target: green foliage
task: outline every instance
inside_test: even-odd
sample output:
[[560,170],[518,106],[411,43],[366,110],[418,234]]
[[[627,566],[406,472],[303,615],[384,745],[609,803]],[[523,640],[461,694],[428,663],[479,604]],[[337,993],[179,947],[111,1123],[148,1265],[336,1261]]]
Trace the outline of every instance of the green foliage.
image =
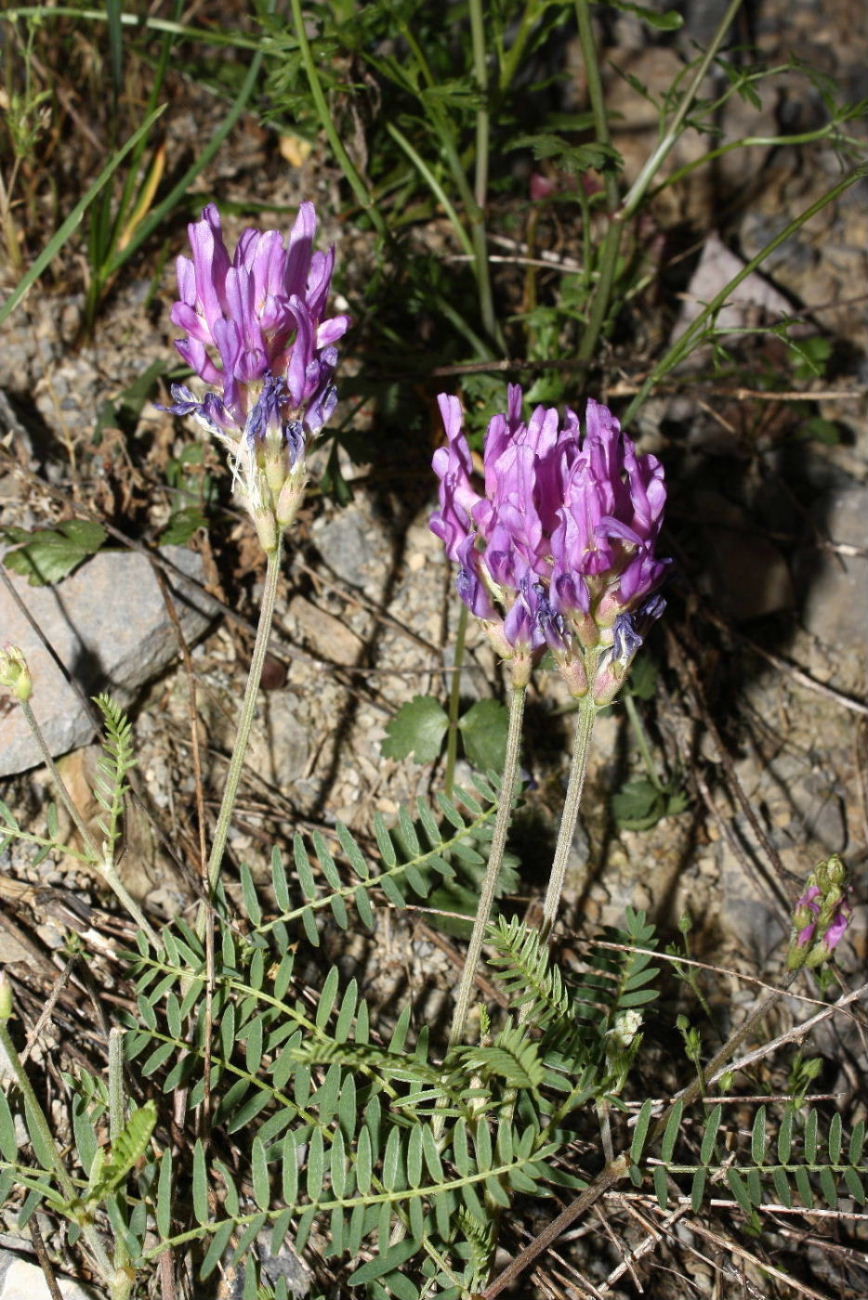
[[13,571],[27,577],[31,586],[51,585],[61,581],[99,550],[107,539],[107,533],[100,524],[87,520],[74,519],[58,524],[55,528],[27,530],[16,527],[8,527],[2,530],[3,539],[15,545],[4,557],[4,564]]
[[[864,1162],[865,1122],[858,1121],[845,1141],[841,1115],[836,1112],[826,1119],[814,1108],[786,1108],[780,1121],[773,1121],[767,1105],[758,1105],[750,1133],[728,1129],[723,1125],[724,1105],[718,1102],[690,1141],[694,1150],[699,1146],[699,1162],[675,1160],[676,1148],[684,1143],[681,1131],[682,1111],[674,1108],[666,1127],[659,1159],[649,1159],[656,1194],[662,1210],[668,1209],[671,1201],[670,1179],[686,1188],[682,1194],[698,1212],[713,1185],[726,1184],[736,1206],[754,1230],[761,1230],[763,1210],[779,1204],[788,1210],[801,1206],[809,1210],[819,1205],[835,1210],[842,1196],[851,1198],[862,1208],[868,1197],[868,1174]],[[639,1160],[643,1143],[634,1142],[635,1157]]]
[[387,725],[387,737],[382,746],[383,757],[401,759],[413,756],[418,763],[431,763],[438,758],[449,725],[448,716],[437,700],[430,696],[417,695],[410,701],[404,704]]
[[626,781],[612,797],[612,811],[619,828],[638,831],[651,829],[666,817],[680,815],[689,805],[689,797],[683,789],[663,790],[648,777],[639,777]]
[[[449,717],[434,697],[418,695],[402,706],[387,726],[387,737],[382,746],[383,756],[400,760],[412,756],[417,763],[432,763],[438,758],[449,726]],[[468,760],[481,770],[499,772],[503,769],[508,728],[508,709],[497,700],[489,699],[475,702],[459,720],[457,724]]]
[[98,824],[112,853],[120,837],[124,798],[129,788],[126,778],[137,762],[134,754],[132,727],[124,712],[108,694],[101,694],[94,699],[102,714],[106,732],[97,766],[97,774],[94,786],[94,795],[104,813]]

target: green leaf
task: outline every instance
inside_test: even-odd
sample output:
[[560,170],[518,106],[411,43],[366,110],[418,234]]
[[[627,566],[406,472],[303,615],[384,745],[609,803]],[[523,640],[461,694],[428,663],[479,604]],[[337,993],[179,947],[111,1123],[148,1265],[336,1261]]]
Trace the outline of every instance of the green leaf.
[[207,528],[207,518],[200,506],[187,506],[178,510],[171,515],[168,523],[158,537],[158,546],[185,546],[199,530]]
[[661,1157],[665,1164],[671,1163],[677,1140],[679,1135],[684,1106],[683,1100],[679,1099],[675,1103],[667,1121],[662,1140]]
[[411,1239],[406,1239],[391,1247],[388,1247],[377,1256],[356,1270],[347,1280],[350,1286],[356,1287],[364,1285],[397,1270],[402,1265],[419,1251],[419,1243]]
[[194,1215],[200,1226],[209,1223],[208,1184],[207,1167],[204,1147],[201,1138],[198,1138],[194,1146],[192,1180],[193,1206]]
[[200,1271],[200,1277],[203,1281],[212,1273],[223,1256],[231,1238],[235,1226],[232,1220],[227,1220],[220,1224],[216,1230],[202,1264]]
[[781,1204],[790,1209],[792,1205],[792,1194],[787,1176],[785,1170],[779,1167],[775,1167],[772,1174],[772,1180],[776,1195]]
[[426,763],[435,761],[439,755],[448,726],[448,716],[436,699],[430,696],[417,695],[409,702],[403,705],[387,726],[387,738],[382,745],[382,755],[387,758],[402,759],[414,756],[416,762]]
[[827,1205],[832,1209],[836,1209],[838,1204],[838,1196],[836,1180],[832,1170],[827,1166],[823,1166],[819,1172],[819,1180],[822,1193]]
[[157,1228],[161,1238],[165,1240],[171,1236],[172,1214],[172,1158],[171,1149],[167,1147],[163,1151],[161,1156],[156,1199],[156,1220]]
[[789,1107],[785,1112],[779,1128],[777,1143],[778,1160],[783,1165],[789,1164],[792,1147],[792,1137],[794,1117],[795,1112]]
[[717,1133],[720,1126],[723,1109],[722,1104],[716,1104],[709,1115],[700,1150],[700,1160],[703,1165],[707,1165],[711,1163],[714,1157]]
[[840,1163],[842,1147],[842,1124],[841,1117],[839,1112],[835,1112],[832,1118],[830,1125],[828,1139],[828,1145],[829,1157],[832,1164],[836,1165]]
[[666,1169],[662,1166],[654,1166],[653,1175],[653,1182],[655,1194],[661,1209],[665,1212],[668,1206],[668,1177]]
[[697,1170],[692,1181],[691,1194],[691,1205],[694,1213],[698,1213],[701,1207],[703,1202],[708,1175],[708,1169],[703,1167]]
[[806,1162],[812,1164],[816,1163],[818,1150],[818,1112],[812,1107],[808,1112],[805,1123],[804,1146],[804,1153]]
[[612,811],[619,828],[633,830],[646,830],[657,824],[666,814],[666,797],[649,778],[643,777],[627,781],[612,798]]
[[618,10],[635,16],[652,28],[663,31],[675,31],[682,27],[684,20],[679,12],[672,10],[662,12],[622,0],[605,0],[609,6]]
[[753,1214],[753,1208],[748,1188],[741,1173],[734,1168],[729,1168],[726,1172],[726,1177],[730,1190],[743,1212],[750,1218]]
[[458,723],[467,757],[472,764],[484,771],[494,770],[499,773],[503,771],[509,721],[509,711],[500,701],[490,699],[476,701]]
[[638,1115],[630,1152],[630,1160],[637,1164],[641,1158],[651,1122],[654,1102],[648,1098],[643,1104]]
[[270,1180],[267,1165],[267,1160],[265,1148],[261,1138],[257,1135],[253,1140],[251,1152],[252,1183],[255,1202],[261,1210],[268,1210],[270,1203]]
[[20,544],[5,554],[4,562],[8,568],[26,577],[32,586],[50,585],[59,582],[100,549],[108,535],[100,524],[90,521],[73,519],[60,524],[54,528],[29,531],[16,528],[3,529],[3,537]]
[[764,1163],[766,1144],[766,1107],[762,1104],[757,1111],[752,1132],[751,1145],[751,1156],[755,1164],[760,1165]]
[[5,1161],[12,1163],[16,1160],[18,1148],[14,1119],[4,1089],[0,1089],[0,1153]]

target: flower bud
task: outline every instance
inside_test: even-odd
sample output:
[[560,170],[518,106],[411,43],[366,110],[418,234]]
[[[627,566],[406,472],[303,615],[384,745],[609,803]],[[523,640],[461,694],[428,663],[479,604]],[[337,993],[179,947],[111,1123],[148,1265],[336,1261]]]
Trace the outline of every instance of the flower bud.
[[11,1017],[13,1010],[13,1000],[11,987],[5,969],[0,972],[0,1023],[5,1024]]
[[18,701],[25,702],[31,698],[33,691],[32,679],[22,650],[14,646],[8,645],[0,651],[0,685],[5,686]]

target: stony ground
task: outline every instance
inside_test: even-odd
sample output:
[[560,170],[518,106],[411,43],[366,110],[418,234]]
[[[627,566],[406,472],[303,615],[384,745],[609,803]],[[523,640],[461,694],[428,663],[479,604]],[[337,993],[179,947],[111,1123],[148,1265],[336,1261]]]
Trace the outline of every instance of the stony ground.
[[[689,795],[686,810],[644,831],[616,829],[609,795],[642,767],[635,731],[621,706],[600,721],[566,893],[563,926],[567,962],[596,927],[621,922],[626,905],[646,909],[667,936],[686,912],[692,915],[691,954],[716,968],[704,987],[721,1018],[735,1017],[756,995],[746,975],[772,979],[780,969],[789,907],[815,860],[837,851],[855,874],[857,907],[841,960],[844,983],[857,983],[866,960],[866,681],[865,190],[862,185],[806,226],[765,268],[766,281],[747,285],[733,323],[743,328],[780,309],[769,285],[836,345],[836,367],[823,378],[792,383],[810,402],[739,391],[731,382],[671,385],[641,412],[642,448],[663,456],[672,486],[668,542],[679,568],[669,612],[651,647],[661,673],[654,705],[642,708],[656,764]],[[263,870],[275,841],[341,819],[365,839],[375,811],[394,816],[400,803],[437,787],[442,771],[382,758],[381,745],[394,710],[417,693],[446,694],[457,608],[442,549],[427,528],[432,486],[346,463],[355,499],[342,507],[313,494],[290,542],[257,726],[231,843],[232,854]],[[171,277],[164,275],[153,308],[143,267],[118,289],[90,345],[76,345],[81,295],[33,293],[8,325],[0,356],[1,498],[4,524],[31,528],[67,517],[71,506],[131,519],[129,538],[151,540],[169,516],[166,469],[195,435],[146,404],[130,441],[109,421],[98,447],[92,442],[95,414],[155,361],[171,366]],[[193,542],[196,579],[210,598],[207,629],[190,631],[191,657],[185,664],[171,617],[160,624],[168,652],[143,682],[128,689],[141,763],[122,865],[127,886],[158,917],[189,908],[195,895],[198,832],[191,727],[202,752],[208,813],[215,811],[250,652],[262,563],[239,514],[217,550],[201,533]],[[748,258],[838,178],[833,151],[756,148],[678,190],[678,210],[658,213],[660,231],[688,228],[686,266],[703,250],[703,281],[682,278],[681,292],[704,301],[728,278],[728,257]],[[98,932],[108,904],[68,861],[29,867],[28,853],[10,848],[0,865],[0,959],[13,963],[34,999],[67,930],[70,896]],[[863,13],[843,0],[835,5],[757,6],[753,38],[770,56],[804,56],[861,94]],[[456,949],[418,913],[391,920],[367,972],[371,989],[387,1000],[398,976],[436,1012],[455,979]],[[541,678],[533,688],[525,763],[531,807],[552,825],[565,781],[570,721],[558,683]],[[721,125],[726,139],[811,129],[819,102],[797,73],[756,112],[735,102]],[[826,1058],[827,1091],[857,1099],[866,1061],[865,1017],[827,1024],[810,1049]],[[677,52],[640,38],[638,26],[624,17],[610,31],[614,61],[658,91],[670,85]],[[615,140],[633,176],[647,154],[651,126],[626,79],[611,75],[609,88],[620,122]],[[207,185],[227,199],[244,201],[264,136],[248,123]],[[312,194],[327,212],[336,184],[317,155],[273,184],[275,203]],[[23,817],[45,824],[46,772],[8,767],[2,797]],[[487,647],[472,632],[464,694],[503,696],[502,674]],[[61,766],[85,813],[95,750],[79,739]],[[130,613],[112,594],[111,577],[92,629],[96,642],[113,643]],[[525,848],[519,907],[535,907],[546,862]],[[638,378],[620,367],[600,397],[618,407]],[[365,256],[364,241],[333,228],[342,260]],[[775,1029],[785,1031],[814,1008],[790,999]],[[808,420],[820,417],[838,430],[834,445],[809,436]],[[773,343],[752,340],[744,346],[773,365],[783,359]],[[591,1277],[603,1283],[612,1261],[584,1261]],[[689,134],[673,165],[688,163],[696,141]],[[645,336],[658,344],[661,324],[649,313]],[[669,330],[678,310],[671,300],[661,316]],[[225,472],[211,450],[205,458],[215,476]],[[699,1290],[715,1294],[711,1273]],[[579,68],[575,102],[584,102]]]

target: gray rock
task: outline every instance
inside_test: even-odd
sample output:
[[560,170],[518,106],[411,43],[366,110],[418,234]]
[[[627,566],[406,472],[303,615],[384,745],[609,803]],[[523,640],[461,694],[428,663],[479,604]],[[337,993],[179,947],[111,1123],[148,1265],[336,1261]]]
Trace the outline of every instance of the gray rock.
[[[51,1295],[41,1267],[25,1260],[4,1249],[0,1254],[0,1300],[51,1300]],[[94,1300],[95,1292],[71,1278],[56,1274],[56,1280],[63,1300]]]
[[803,595],[802,620],[804,626],[824,643],[844,650],[856,667],[854,686],[858,683],[864,671],[863,651],[868,610],[868,558],[865,553],[868,531],[865,524],[868,511],[868,493],[863,485],[854,485],[823,493],[815,500],[811,512],[820,527],[820,533],[829,537],[832,541],[853,548],[857,553],[839,554],[814,547],[805,547],[796,558],[797,583]]
[[[126,708],[140,687],[168,666],[178,653],[176,635],[149,559],[136,552],[103,551],[54,587],[31,587],[26,579],[10,572],[9,579],[57,658],[51,656],[5,585],[0,585],[0,642],[22,648],[35,685],[31,705],[53,757],[90,742],[96,731],[93,717],[58,665],[62,665],[88,698],[106,689]],[[191,643],[204,633],[215,603],[197,584],[204,572],[200,556],[181,547],[167,547],[159,553],[194,582],[167,575],[186,640]],[[41,764],[41,755],[22,714],[9,698],[0,700],[0,776],[7,776]]]
[[324,562],[343,582],[362,589],[373,598],[380,598],[385,574],[391,562],[393,549],[387,525],[374,511],[369,500],[360,493],[356,499],[331,517],[315,523],[313,530],[314,540]]

